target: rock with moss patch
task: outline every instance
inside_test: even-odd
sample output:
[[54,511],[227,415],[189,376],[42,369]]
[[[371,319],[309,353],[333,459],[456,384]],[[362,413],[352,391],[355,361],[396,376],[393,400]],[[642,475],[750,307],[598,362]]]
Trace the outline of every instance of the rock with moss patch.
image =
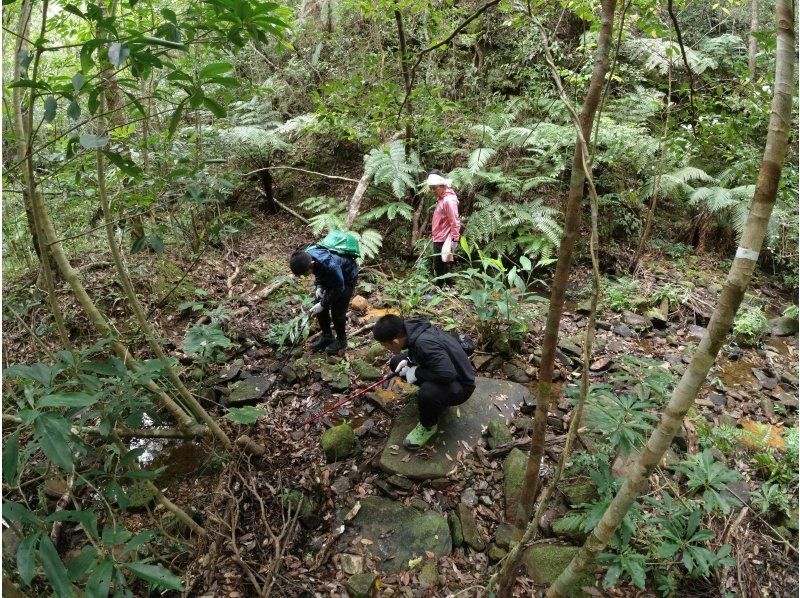
[[235,383],[230,387],[231,391],[228,397],[228,405],[239,407],[255,403],[263,396],[271,385],[271,381],[261,376],[255,376]]
[[568,515],[552,521],[551,528],[556,536],[562,537],[576,544],[583,544],[589,533],[582,530],[574,516]]
[[344,459],[351,455],[356,444],[356,437],[349,423],[345,423],[330,428],[323,433],[321,440],[322,448],[328,461],[332,462]]
[[300,490],[296,489],[284,488],[281,497],[281,503],[283,507],[293,515],[299,510],[298,518],[303,526],[310,529],[315,527],[320,523],[319,506],[318,501],[312,496]]
[[[543,543],[532,546],[526,550],[523,557],[528,573],[537,584],[550,585],[560,575],[580,549],[577,547]],[[594,586],[594,579],[592,575],[586,575],[580,580],[571,596],[580,596],[584,594],[579,588],[588,585]]]
[[457,508],[459,517],[461,524],[464,543],[468,545],[476,551],[481,552],[485,549],[485,543],[481,535],[476,521],[469,506],[460,502]]
[[439,579],[438,572],[435,563],[429,562],[422,566],[422,568],[418,576],[418,580],[421,588],[425,589],[434,587],[438,585]]
[[488,423],[487,430],[488,435],[487,444],[490,449],[493,449],[511,442],[512,436],[509,427],[502,421],[498,419],[495,419]]
[[363,354],[363,359],[367,362],[374,365],[379,360],[385,361],[389,358],[389,353],[379,342],[373,342],[366,350]]
[[565,497],[567,502],[571,507],[580,504],[593,502],[598,496],[597,488],[594,482],[590,479],[569,480],[560,486],[560,490]]
[[132,510],[143,509],[153,503],[155,499],[155,493],[152,486],[143,481],[141,482],[136,482],[126,490],[126,494],[128,501],[128,508]]
[[377,368],[360,359],[356,359],[351,362],[351,370],[362,380],[378,380],[383,377],[382,372]]
[[350,384],[349,378],[347,374],[328,364],[322,364],[320,367],[320,371],[322,379],[329,384],[332,390],[342,392],[348,389]]
[[511,524],[505,523],[501,523],[497,528],[495,532],[495,544],[500,547],[506,549],[510,549],[522,539],[523,531]]
[[769,334],[773,336],[792,336],[798,334],[798,320],[796,317],[786,316],[782,316],[776,318],[770,319],[768,323],[769,329]]
[[506,513],[506,519],[510,521],[516,520],[517,512],[517,508],[527,465],[527,456],[520,450],[515,447],[508,455],[504,461],[503,465],[504,479],[504,489]]
[[507,551],[496,544],[492,544],[489,549],[488,556],[491,562],[497,562],[503,559],[507,555]]
[[350,598],[370,598],[373,594],[376,588],[377,574],[369,572],[351,576],[346,583],[346,588]]
[[454,547],[460,547],[464,542],[461,521],[455,512],[451,511],[448,515],[448,521],[451,533],[452,541]]

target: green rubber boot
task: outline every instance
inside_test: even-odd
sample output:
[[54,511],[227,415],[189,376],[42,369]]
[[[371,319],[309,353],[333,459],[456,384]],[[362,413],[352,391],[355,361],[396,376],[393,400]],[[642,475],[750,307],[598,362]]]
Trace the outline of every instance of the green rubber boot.
[[406,448],[410,450],[416,450],[420,448],[435,435],[438,430],[437,424],[430,428],[425,427],[419,422],[405,438],[403,443]]

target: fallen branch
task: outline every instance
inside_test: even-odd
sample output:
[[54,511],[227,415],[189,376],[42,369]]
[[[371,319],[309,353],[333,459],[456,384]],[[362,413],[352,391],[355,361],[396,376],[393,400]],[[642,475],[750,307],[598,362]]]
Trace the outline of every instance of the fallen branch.
[[265,447],[257,443],[247,435],[242,435],[236,439],[235,444],[247,452],[260,456],[264,456],[267,452]]

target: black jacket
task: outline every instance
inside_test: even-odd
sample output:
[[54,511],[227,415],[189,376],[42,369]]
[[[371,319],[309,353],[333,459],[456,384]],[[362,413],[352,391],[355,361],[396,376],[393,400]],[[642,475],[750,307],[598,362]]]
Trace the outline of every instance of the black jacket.
[[316,284],[324,290],[325,294],[321,301],[323,306],[327,307],[344,297],[349,287],[354,287],[360,269],[355,259],[340,255],[322,247],[314,246],[306,251],[314,258],[314,273],[316,280]]
[[405,320],[406,335],[408,339],[408,350],[413,362],[417,365],[416,376],[419,383],[427,381],[444,384],[456,380],[465,386],[475,386],[475,375],[473,367],[467,355],[456,338],[432,325],[427,318],[418,317]]

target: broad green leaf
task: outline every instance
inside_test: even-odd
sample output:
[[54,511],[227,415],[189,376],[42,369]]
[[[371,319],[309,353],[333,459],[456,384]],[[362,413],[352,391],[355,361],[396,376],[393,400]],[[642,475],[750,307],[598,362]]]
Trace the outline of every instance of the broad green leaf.
[[18,467],[19,457],[19,432],[15,432],[7,440],[2,452],[2,460],[3,478],[9,486],[14,486]]
[[76,5],[72,4],[66,4],[68,5],[64,6],[64,10],[73,14],[80,17],[85,19],[85,15],[84,14]]
[[138,577],[147,581],[162,589],[169,589],[179,591],[183,591],[183,585],[180,579],[161,565],[151,565],[139,563],[130,563],[122,565],[133,573]]
[[182,43],[161,38],[147,36],[143,36],[141,39],[147,43],[153,45],[157,45],[173,49],[186,50],[186,46]]
[[97,566],[87,580],[85,598],[107,598],[110,588],[111,579],[114,569],[114,564],[111,556],[106,556],[104,560]]
[[38,556],[52,589],[59,598],[72,598],[72,586],[68,576],[67,571],[48,535],[42,535],[38,551]]
[[133,177],[138,176],[142,174],[143,170],[129,158],[118,153],[109,151],[104,151],[103,153],[110,161],[127,175]]
[[250,406],[246,406],[241,408],[229,408],[228,412],[225,416],[226,418],[239,423],[246,424],[255,424],[259,417],[266,415],[266,410]]
[[97,556],[97,550],[92,546],[86,545],[76,557],[72,558],[66,566],[70,580],[74,582],[78,582],[84,579],[86,574],[95,563]]
[[168,8],[162,8],[160,12],[163,17],[168,21],[176,25],[177,25],[177,18],[176,13],[172,10]]
[[4,502],[2,506],[2,517],[11,522],[20,522],[32,525],[33,526],[41,526],[40,520],[36,517],[22,504],[11,501],[9,502]]
[[147,530],[140,533],[127,542],[120,556],[124,556],[132,552],[136,551],[139,547],[155,538],[158,534],[152,530]]
[[172,115],[169,122],[168,129],[169,136],[172,137],[174,134],[180,122],[181,116],[184,109],[185,101],[184,99],[178,106]]
[[72,78],[72,83],[74,91],[77,94],[83,87],[85,83],[85,78],[82,72],[77,72]]
[[189,99],[189,104],[191,108],[198,108],[203,105],[204,95],[202,90],[197,90]]
[[73,467],[72,451],[66,440],[69,434],[69,424],[65,419],[54,413],[44,413],[37,418],[34,424],[42,449],[47,457],[56,465],[67,472],[72,471]]
[[103,530],[102,535],[102,540],[105,545],[116,545],[121,544],[129,540],[132,535],[130,531],[119,525],[106,525]]
[[222,74],[232,70],[233,66],[227,62],[215,62],[217,63],[212,63],[206,66],[201,69],[199,75],[201,79],[206,79],[213,76]]
[[136,459],[147,451],[146,447],[141,447],[128,451],[119,461],[119,467],[125,467],[130,464],[134,462]]
[[109,61],[117,68],[121,68],[120,67],[130,55],[130,49],[126,44],[114,43],[109,47],[108,54]]
[[97,516],[94,512],[87,511],[63,510],[52,513],[44,519],[46,522],[63,521],[75,522],[81,524],[86,531],[95,539],[99,537],[97,526]]
[[147,469],[131,470],[126,472],[120,477],[128,479],[155,479],[162,473],[166,470],[166,465],[155,470],[145,470]]
[[93,405],[99,400],[100,396],[81,392],[62,392],[51,394],[44,397],[39,401],[39,407],[87,407]]
[[72,101],[68,107],[67,111],[67,115],[74,120],[77,120],[81,114],[81,110],[80,106],[76,101]]
[[16,554],[16,561],[17,571],[24,586],[28,586],[32,580],[35,574],[35,552],[36,546],[40,538],[41,533],[35,533],[25,537],[18,547]]
[[57,108],[57,99],[53,96],[48,96],[44,102],[44,118],[45,122],[51,122],[55,119]]
[[91,45],[85,43],[81,49],[80,56],[81,69],[84,74],[88,73],[94,65],[94,60],[91,55],[94,49]]
[[103,147],[109,143],[109,137],[92,135],[93,134],[84,134],[80,136],[79,141],[82,146],[87,149],[95,149]]
[[203,97],[203,104],[218,118],[224,118],[227,113],[224,107],[212,99],[208,97]]

